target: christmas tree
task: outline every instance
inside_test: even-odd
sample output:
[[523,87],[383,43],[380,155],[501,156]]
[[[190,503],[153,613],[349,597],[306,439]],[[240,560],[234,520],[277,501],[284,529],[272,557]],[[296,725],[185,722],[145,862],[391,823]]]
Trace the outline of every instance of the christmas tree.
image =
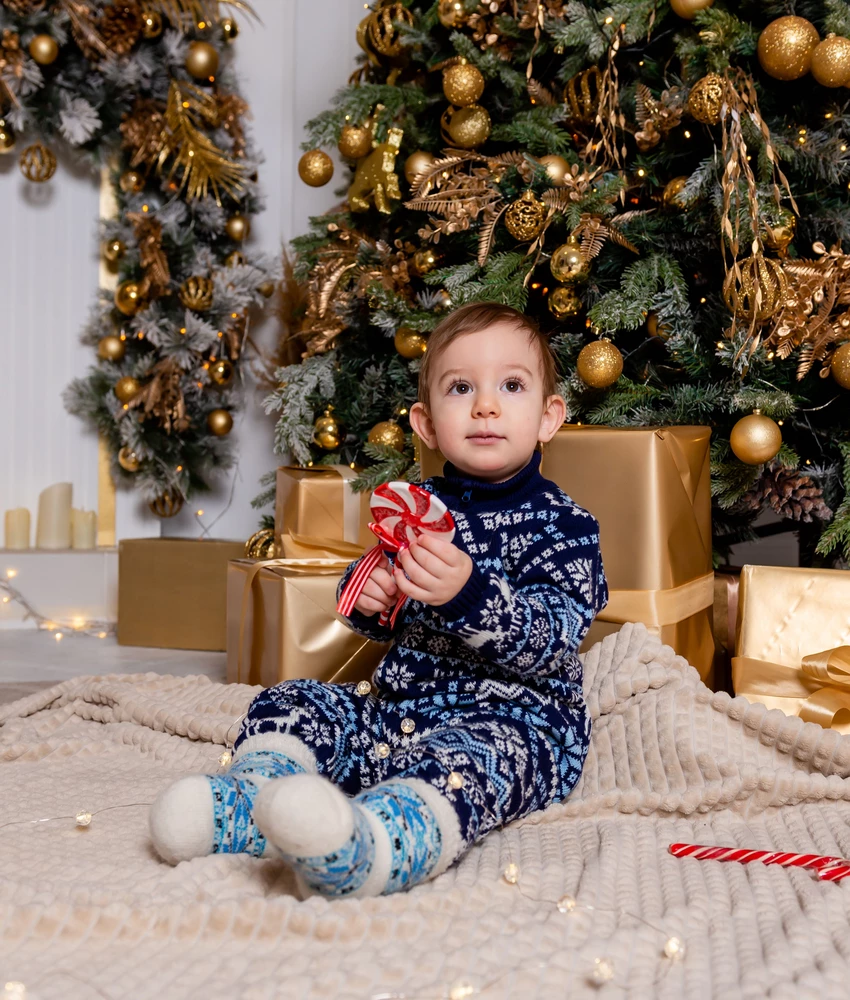
[[359,487],[418,472],[406,415],[416,396],[416,376],[429,332],[450,307],[481,299],[509,303],[538,319],[560,362],[570,421],[625,426],[710,424],[715,543],[719,555],[753,534],[753,522],[766,507],[810,533],[810,557],[833,562],[850,554],[850,260],[841,247],[850,230],[850,111],[850,7],[839,0],[801,2],[792,18],[781,3],[631,0],[615,4],[554,0],[439,0],[428,7],[414,2],[376,2],[358,27],[362,63],[328,109],[311,122],[299,171],[307,184],[327,183],[334,165],[321,147],[336,146],[351,165],[338,207],[311,222],[311,232],[295,240],[294,282],[306,283],[306,303],[291,316],[302,360],[279,371],[281,385],[266,404],[278,413],[278,446],[303,463],[348,463],[361,468]]

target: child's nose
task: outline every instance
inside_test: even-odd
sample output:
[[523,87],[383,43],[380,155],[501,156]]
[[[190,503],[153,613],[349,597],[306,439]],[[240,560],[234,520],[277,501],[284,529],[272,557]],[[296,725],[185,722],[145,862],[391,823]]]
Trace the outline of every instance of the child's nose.
[[474,399],[473,414],[477,417],[483,417],[498,416],[500,412],[496,395],[485,392],[479,392]]

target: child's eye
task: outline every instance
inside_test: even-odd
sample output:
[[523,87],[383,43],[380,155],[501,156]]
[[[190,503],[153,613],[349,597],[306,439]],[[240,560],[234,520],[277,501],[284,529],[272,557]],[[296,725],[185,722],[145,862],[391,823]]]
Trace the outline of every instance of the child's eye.
[[510,393],[515,393],[520,392],[525,388],[525,384],[520,378],[510,378],[503,383],[503,387]]
[[448,389],[448,394],[459,394],[457,395],[468,394],[472,391],[472,387],[467,382],[457,381],[451,384]]

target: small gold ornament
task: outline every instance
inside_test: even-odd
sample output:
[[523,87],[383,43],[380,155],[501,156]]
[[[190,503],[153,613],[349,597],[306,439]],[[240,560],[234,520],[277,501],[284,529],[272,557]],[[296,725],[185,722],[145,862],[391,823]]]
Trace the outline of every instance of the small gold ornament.
[[207,426],[212,433],[217,436],[226,436],[232,428],[233,424],[233,419],[231,414],[227,409],[218,408],[211,411],[207,417]]
[[594,123],[599,105],[600,95],[601,74],[599,69],[595,66],[581,72],[569,80],[564,90],[564,99],[569,109],[569,120],[575,124],[590,124]]
[[436,294],[436,300],[433,306],[433,310],[438,313],[444,312],[452,308],[453,302],[450,293],[445,289],[440,289]]
[[511,236],[515,239],[522,242],[533,240],[540,234],[546,214],[546,206],[535,194],[531,189],[526,189],[520,197],[509,206],[505,214],[505,224]]
[[208,42],[195,40],[189,44],[185,60],[185,67],[189,74],[199,80],[208,80],[215,77],[219,62],[219,54],[215,47]]
[[212,305],[214,285],[212,279],[200,276],[191,276],[180,285],[179,298],[182,304],[187,308],[197,312],[207,311]]
[[646,328],[650,336],[659,338],[665,341],[670,335],[670,330],[659,322],[656,312],[649,311],[646,317]]
[[583,281],[588,277],[588,266],[581,252],[581,245],[575,240],[571,239],[554,250],[550,262],[550,269],[553,276],[558,282],[569,283]]
[[424,355],[427,349],[427,337],[409,327],[402,326],[397,329],[394,339],[394,347],[400,355],[407,359],[415,359]]
[[114,386],[114,393],[120,402],[127,404],[137,395],[141,388],[139,381],[135,378],[130,376],[124,376]]
[[0,118],[0,156],[9,153],[14,149],[16,139],[13,131],[10,126],[6,123],[4,119]]
[[59,53],[59,47],[57,42],[51,35],[42,33],[34,36],[29,45],[29,52],[34,61],[40,65],[50,65],[55,61]]
[[250,219],[241,213],[236,213],[227,219],[225,226],[225,231],[230,238],[236,242],[243,242],[248,236],[250,232]]
[[[730,312],[748,321],[769,319],[784,302],[787,294],[787,278],[779,261],[757,254],[739,262],[740,278],[736,280],[731,270],[724,284],[724,300]],[[758,287],[761,291],[761,302],[756,306],[756,291]]]
[[222,20],[221,25],[222,32],[224,37],[227,42],[231,42],[235,40],[239,33],[239,26],[235,19],[231,17],[227,17]]
[[733,426],[730,436],[730,446],[737,459],[748,465],[759,465],[769,461],[776,456],[782,446],[782,431],[772,419],[763,415],[759,409],[755,409],[751,414],[742,418]]
[[325,410],[324,415],[316,420],[312,437],[313,442],[324,450],[333,451],[340,446],[342,439],[342,432],[338,421],[332,414],[332,406]]
[[439,0],[438,7],[438,17],[442,25],[447,28],[457,28],[463,26],[468,19],[463,0]]
[[431,154],[421,150],[417,150],[406,159],[404,166],[404,171],[405,177],[409,184],[413,184],[416,177],[428,169],[434,163],[436,158]]
[[143,10],[142,15],[142,33],[145,38],[150,40],[159,37],[163,29],[163,22],[161,14],[157,11],[153,10]]
[[348,203],[351,210],[357,212],[367,211],[372,204],[382,215],[391,213],[391,200],[401,200],[401,194],[397,176],[394,170],[395,162],[403,137],[403,130],[396,128],[389,128],[386,141],[375,146],[369,154],[358,162],[353,180],[348,192]]
[[276,281],[269,279],[260,284],[257,289],[265,298],[270,298],[274,293],[277,286]]
[[25,148],[21,154],[19,164],[21,171],[28,180],[37,183],[47,182],[55,173],[57,166],[57,160],[52,151],[42,143],[35,143]]
[[113,335],[106,335],[99,340],[97,353],[99,358],[116,363],[122,360],[126,351],[126,343],[119,336]]
[[139,171],[133,170],[127,170],[122,173],[119,182],[119,186],[124,193],[138,193],[142,191],[145,185],[145,178]]
[[274,557],[275,539],[275,534],[274,529],[268,528],[257,530],[247,541],[245,547],[245,557],[256,559],[269,559]]
[[817,30],[812,23],[802,17],[792,16],[783,16],[768,24],[759,36],[757,51],[760,64],[767,74],[782,81],[797,80],[810,71],[813,51],[821,40]]
[[710,73],[697,81],[691,89],[687,102],[687,110],[693,118],[704,124],[715,125],[720,122],[725,85],[723,77],[715,73]]
[[126,244],[122,241],[118,239],[113,239],[105,242],[102,249],[103,255],[106,261],[113,264],[118,262],[126,253]]
[[397,24],[402,23],[412,27],[414,20],[413,14],[400,2],[384,3],[368,17],[366,31],[369,45],[374,52],[383,56],[393,58],[401,55],[403,48],[402,36]]
[[673,12],[678,16],[687,20],[693,20],[698,12],[712,6],[715,0],[670,0],[670,5]]
[[131,316],[138,312],[142,307],[142,293],[141,288],[138,282],[131,280],[127,280],[119,284],[115,290],[114,295],[114,301],[116,306],[123,315]]
[[123,446],[118,453],[118,463],[124,470],[132,473],[138,471],[141,464],[137,454],[128,446]]
[[230,360],[223,358],[219,358],[210,364],[209,371],[210,380],[216,385],[220,387],[226,386],[231,382],[234,372],[234,368]]
[[319,187],[328,183],[332,179],[334,167],[331,158],[322,150],[315,149],[305,152],[301,157],[298,164],[298,172],[302,181],[312,187]]
[[385,446],[400,452],[404,450],[405,436],[403,428],[395,421],[390,420],[380,422],[371,429],[368,435],[368,443]]
[[667,207],[685,208],[680,196],[690,178],[686,174],[675,178],[668,182],[664,189],[662,196],[662,202]]
[[370,694],[372,686],[370,682],[366,680],[361,680],[356,687],[356,693],[361,696],[366,696]]
[[448,67],[443,71],[442,84],[445,97],[453,105],[462,107],[475,104],[483,94],[485,87],[484,77],[478,68],[463,60],[456,64]]
[[830,34],[814,48],[811,59],[811,74],[819,84],[831,88],[836,88],[845,84],[850,80],[850,40],[834,34]]
[[570,165],[564,158],[556,154],[550,154],[539,157],[540,164],[544,166],[551,183],[556,186],[564,186],[567,176],[570,175]]
[[416,251],[413,256],[412,261],[412,269],[415,274],[421,276],[429,273],[434,270],[439,262],[440,258],[436,251],[430,247],[426,247]]
[[796,229],[796,217],[793,212],[788,209],[781,209],[777,223],[773,226],[765,225],[764,243],[767,247],[778,252],[783,257],[794,238]]
[[225,267],[234,267],[243,265],[247,262],[245,256],[240,250],[235,250],[230,252],[225,259]]
[[372,148],[372,128],[365,126],[344,125],[341,131],[338,146],[341,155],[349,159],[358,159],[368,154]]
[[75,820],[77,827],[84,828],[89,826],[92,821],[92,815],[89,811],[81,810],[75,815]]
[[585,346],[579,354],[577,361],[577,372],[580,378],[590,387],[600,389],[606,388],[614,384],[619,378],[623,369],[623,357],[618,348],[608,340],[601,339]]
[[168,490],[154,500],[149,502],[149,509],[157,516],[161,518],[169,518],[176,515],[182,509],[184,502],[184,497],[178,492]]
[[444,114],[442,119],[444,128],[450,139],[456,146],[462,149],[471,149],[485,142],[489,136],[491,129],[491,120],[488,111],[480,105],[474,105],[458,108],[450,107]]
[[583,307],[582,300],[572,286],[558,285],[549,293],[547,301],[549,311],[559,320],[575,317],[580,313]]
[[833,353],[830,365],[830,373],[838,385],[845,389],[850,389],[850,343],[843,343]]

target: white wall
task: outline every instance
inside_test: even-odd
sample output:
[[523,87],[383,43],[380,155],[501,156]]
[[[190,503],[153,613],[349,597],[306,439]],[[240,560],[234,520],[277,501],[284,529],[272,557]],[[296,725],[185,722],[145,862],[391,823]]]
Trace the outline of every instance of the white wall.
[[[15,156],[0,157],[0,511],[23,505],[35,513],[39,491],[55,481],[73,481],[75,506],[97,508],[97,442],[81,421],[65,413],[59,396],[72,377],[83,374],[93,358],[91,349],[80,346],[77,336],[96,294],[98,267],[96,232],[99,181],[62,160],[51,182],[35,187],[21,177]],[[355,29],[364,12],[364,0],[251,0],[263,24],[238,16],[241,31],[233,49],[243,95],[250,104],[255,142],[266,158],[260,172],[268,209],[254,221],[250,246],[277,253],[282,243],[305,231],[309,215],[320,213],[335,203],[334,189],[341,172],[324,188],[310,189],[296,175],[304,122],[328,106],[335,90],[345,83],[355,64]],[[258,477],[278,463],[272,452],[272,423],[253,398],[231,433],[239,458],[232,503],[226,511],[234,472],[223,475],[213,494],[197,501],[179,516],[160,523],[131,492],[119,491],[117,512],[119,538],[162,533],[195,536],[201,532],[193,511],[202,508],[204,526],[222,515],[211,532],[214,538],[245,538],[256,528],[257,516],[249,502],[259,492]],[[273,344],[277,326],[270,316],[252,331],[261,343]]]

